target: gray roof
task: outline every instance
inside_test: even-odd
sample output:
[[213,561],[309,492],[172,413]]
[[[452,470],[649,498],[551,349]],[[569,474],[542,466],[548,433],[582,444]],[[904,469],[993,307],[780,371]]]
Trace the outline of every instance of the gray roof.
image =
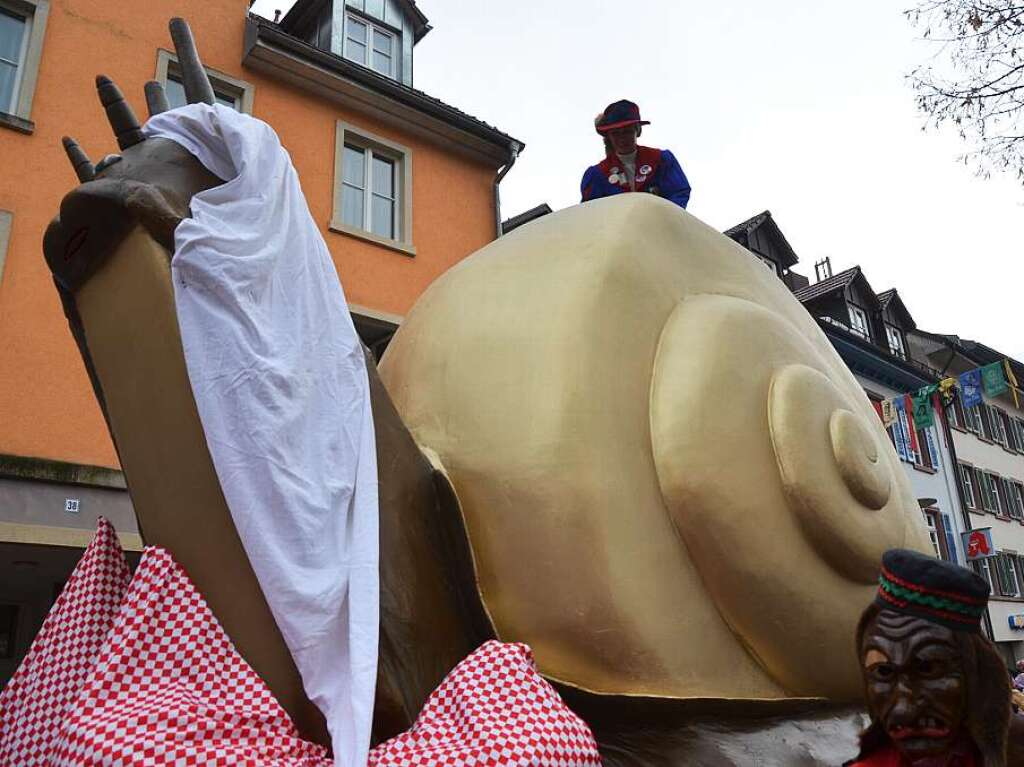
[[724,231],[725,236],[734,237],[740,234],[749,234],[752,230],[756,228],[771,215],[770,211],[766,210]]
[[784,259],[783,266],[788,268],[796,264],[799,260],[795,252],[774,220],[770,211],[766,210],[726,230],[723,234],[737,241],[742,236],[748,236],[756,229],[762,226],[766,226],[770,235],[775,241]]
[[903,324],[906,329],[916,329],[916,323],[895,288],[880,292],[876,296],[883,311],[892,306],[893,310],[901,315]]
[[975,363],[981,365],[990,364],[1004,359],[1008,359],[1019,384],[1024,382],[1024,363],[1006,355],[980,342],[962,338],[954,334],[938,334],[918,329],[914,331],[923,336],[946,344]]
[[[417,5],[416,0],[396,0],[403,10],[413,21],[413,32],[414,42],[418,42],[428,32],[432,29],[426,16]],[[341,2],[345,0],[297,0],[280,21],[281,28],[291,32],[290,28],[298,19],[302,18],[311,7],[321,6],[326,2]]]
[[806,302],[827,294],[838,289],[843,289],[850,285],[861,272],[860,266],[854,266],[796,291],[794,295],[800,302]]
[[256,26],[258,40],[271,42],[283,49],[399,102],[500,146],[509,147],[516,144],[520,153],[525,147],[525,143],[506,134],[495,127],[424,92],[401,83],[364,66],[327,51],[322,50],[290,34],[277,25],[259,16],[249,15],[249,22]]

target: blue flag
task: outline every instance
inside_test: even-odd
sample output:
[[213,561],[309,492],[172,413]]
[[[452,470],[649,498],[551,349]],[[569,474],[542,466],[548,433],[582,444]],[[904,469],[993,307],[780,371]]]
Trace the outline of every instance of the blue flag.
[[961,374],[959,378],[961,393],[961,400],[964,408],[970,408],[981,404],[983,400],[982,395],[982,378],[981,369],[979,368]]

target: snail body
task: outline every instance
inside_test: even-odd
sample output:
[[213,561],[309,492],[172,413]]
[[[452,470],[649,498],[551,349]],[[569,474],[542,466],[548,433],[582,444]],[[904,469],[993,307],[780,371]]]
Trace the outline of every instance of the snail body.
[[650,195],[620,195],[551,214],[493,243],[451,269],[422,296],[396,335],[381,366],[381,377],[415,439],[442,464],[462,506],[482,603],[500,639],[530,643],[543,673],[568,685],[599,693],[691,698],[859,697],[859,677],[850,637],[873,588],[882,551],[899,545],[928,551],[925,533],[906,478],[864,393],[805,309],[739,246],[676,207]]

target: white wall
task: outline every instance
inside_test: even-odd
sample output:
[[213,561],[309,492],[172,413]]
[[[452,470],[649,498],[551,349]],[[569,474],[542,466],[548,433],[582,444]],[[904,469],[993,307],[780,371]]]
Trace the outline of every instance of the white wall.
[[[950,451],[943,430],[937,420],[935,425],[929,429],[933,443],[938,451],[939,465],[934,473],[917,468],[914,464],[900,460],[916,498],[936,498],[935,506],[943,514],[944,523],[952,529],[957,561],[960,565],[965,563],[961,534],[965,529],[955,483],[957,479]],[[861,375],[855,375],[858,381],[867,391],[889,398],[904,394]],[[887,441],[888,449],[893,449],[891,443]]]
[[[1009,628],[1008,615],[1024,615],[1024,602],[1018,601],[991,601],[989,611],[992,623],[994,638],[995,642],[1005,642],[1024,643],[1024,633],[1024,629],[1013,629]],[[1016,659],[1024,657],[1020,650],[1024,649],[1023,643],[1014,648],[1017,652]]]

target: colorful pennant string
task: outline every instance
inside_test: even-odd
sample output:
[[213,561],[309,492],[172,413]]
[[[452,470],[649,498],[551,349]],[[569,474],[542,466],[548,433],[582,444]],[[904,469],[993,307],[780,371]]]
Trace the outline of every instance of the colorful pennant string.
[[932,426],[935,422],[935,410],[941,411],[951,405],[959,392],[963,406],[968,409],[981,404],[984,400],[983,395],[993,398],[1009,391],[1016,407],[1020,408],[1020,387],[1008,359],[963,372],[960,376],[943,378],[938,384],[929,385],[910,393],[872,403],[884,426],[888,428],[899,419],[899,413],[903,411],[908,425],[910,448],[917,451],[916,430]]

